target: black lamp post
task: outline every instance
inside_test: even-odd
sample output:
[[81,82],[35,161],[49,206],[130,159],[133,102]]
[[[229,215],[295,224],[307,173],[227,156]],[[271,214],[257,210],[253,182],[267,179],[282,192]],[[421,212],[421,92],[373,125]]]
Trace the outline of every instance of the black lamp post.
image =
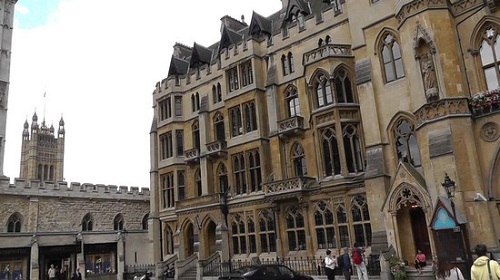
[[[447,195],[447,196],[450,201],[451,207],[452,207],[453,217],[456,221],[456,216],[454,200],[455,193],[456,189],[456,185],[454,181],[450,179],[450,178],[446,172],[445,175],[444,182],[441,183],[444,188],[445,188]],[[459,229],[458,225],[457,228]]]

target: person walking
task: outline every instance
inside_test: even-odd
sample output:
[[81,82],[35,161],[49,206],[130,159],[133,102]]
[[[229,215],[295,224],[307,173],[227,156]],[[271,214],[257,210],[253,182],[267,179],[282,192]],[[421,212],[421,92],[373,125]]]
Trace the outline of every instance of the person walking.
[[439,280],[465,280],[465,279],[462,273],[459,268],[455,266],[450,262],[448,258],[444,257],[439,257],[438,260],[437,270],[436,275],[436,279]]
[[358,243],[355,243],[354,246],[352,255],[352,259],[357,272],[358,280],[368,280],[368,277],[366,265],[364,262],[363,258],[364,248],[360,247],[359,247]]
[[490,260],[487,256],[487,248],[485,244],[478,244],[475,248],[475,252],[478,257],[473,263],[471,270],[471,280],[500,280],[500,266],[496,260]]
[[77,267],[75,272],[73,274],[71,280],[82,280],[82,276],[80,272],[79,267]]
[[56,268],[54,268],[54,264],[51,264],[50,268],[48,270],[48,274],[49,280],[55,280],[56,278]]
[[335,268],[337,265],[337,261],[335,257],[331,255],[331,251],[329,250],[326,251],[326,256],[324,261],[325,265],[325,271],[328,280],[334,280],[335,276]]
[[350,248],[346,247],[343,249],[344,253],[339,256],[337,262],[338,266],[341,270],[345,280],[349,280],[351,279],[352,267],[350,258],[349,253],[349,249]]

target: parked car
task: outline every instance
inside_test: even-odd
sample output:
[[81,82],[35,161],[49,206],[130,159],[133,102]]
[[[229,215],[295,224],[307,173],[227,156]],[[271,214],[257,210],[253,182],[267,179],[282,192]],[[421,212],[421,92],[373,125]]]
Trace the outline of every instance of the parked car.
[[218,280],[313,280],[312,277],[301,274],[294,271],[290,268],[284,265],[274,264],[269,264],[267,265],[255,265],[242,267],[234,271],[230,275],[224,276],[220,276]]

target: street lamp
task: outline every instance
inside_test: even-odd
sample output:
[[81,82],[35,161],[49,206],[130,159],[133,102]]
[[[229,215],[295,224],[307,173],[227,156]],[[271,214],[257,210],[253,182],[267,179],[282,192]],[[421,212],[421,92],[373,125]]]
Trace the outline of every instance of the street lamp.
[[[447,196],[450,201],[451,207],[452,207],[453,217],[456,221],[456,216],[454,200],[456,188],[456,185],[454,181],[450,179],[450,178],[446,172],[445,175],[444,182],[441,183],[441,185],[445,188]],[[453,230],[458,231],[461,229],[458,226]]]

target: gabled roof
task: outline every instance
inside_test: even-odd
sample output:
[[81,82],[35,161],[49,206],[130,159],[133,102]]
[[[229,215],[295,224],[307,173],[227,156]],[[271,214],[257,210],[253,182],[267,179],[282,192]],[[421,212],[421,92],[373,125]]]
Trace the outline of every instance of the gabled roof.
[[298,11],[303,14],[307,15],[311,14],[311,10],[308,2],[304,0],[290,0],[286,9],[286,14],[285,18],[289,20],[292,13],[293,14],[294,14]]
[[205,46],[200,45],[195,42],[193,47],[189,64],[191,68],[197,67],[202,65],[205,64],[210,64],[212,56],[212,51],[207,48],[203,47]]
[[221,50],[228,47],[233,44],[235,44],[243,40],[244,36],[224,26],[222,32],[221,38],[219,46],[219,50]]
[[176,57],[172,55],[172,56],[168,73],[168,76],[175,75],[182,75],[187,73],[189,67],[189,63],[183,59],[177,58]]
[[272,34],[272,21],[262,16],[254,11],[252,15],[252,17],[249,29],[249,34],[252,35],[258,35],[264,32],[267,36],[268,35]]

